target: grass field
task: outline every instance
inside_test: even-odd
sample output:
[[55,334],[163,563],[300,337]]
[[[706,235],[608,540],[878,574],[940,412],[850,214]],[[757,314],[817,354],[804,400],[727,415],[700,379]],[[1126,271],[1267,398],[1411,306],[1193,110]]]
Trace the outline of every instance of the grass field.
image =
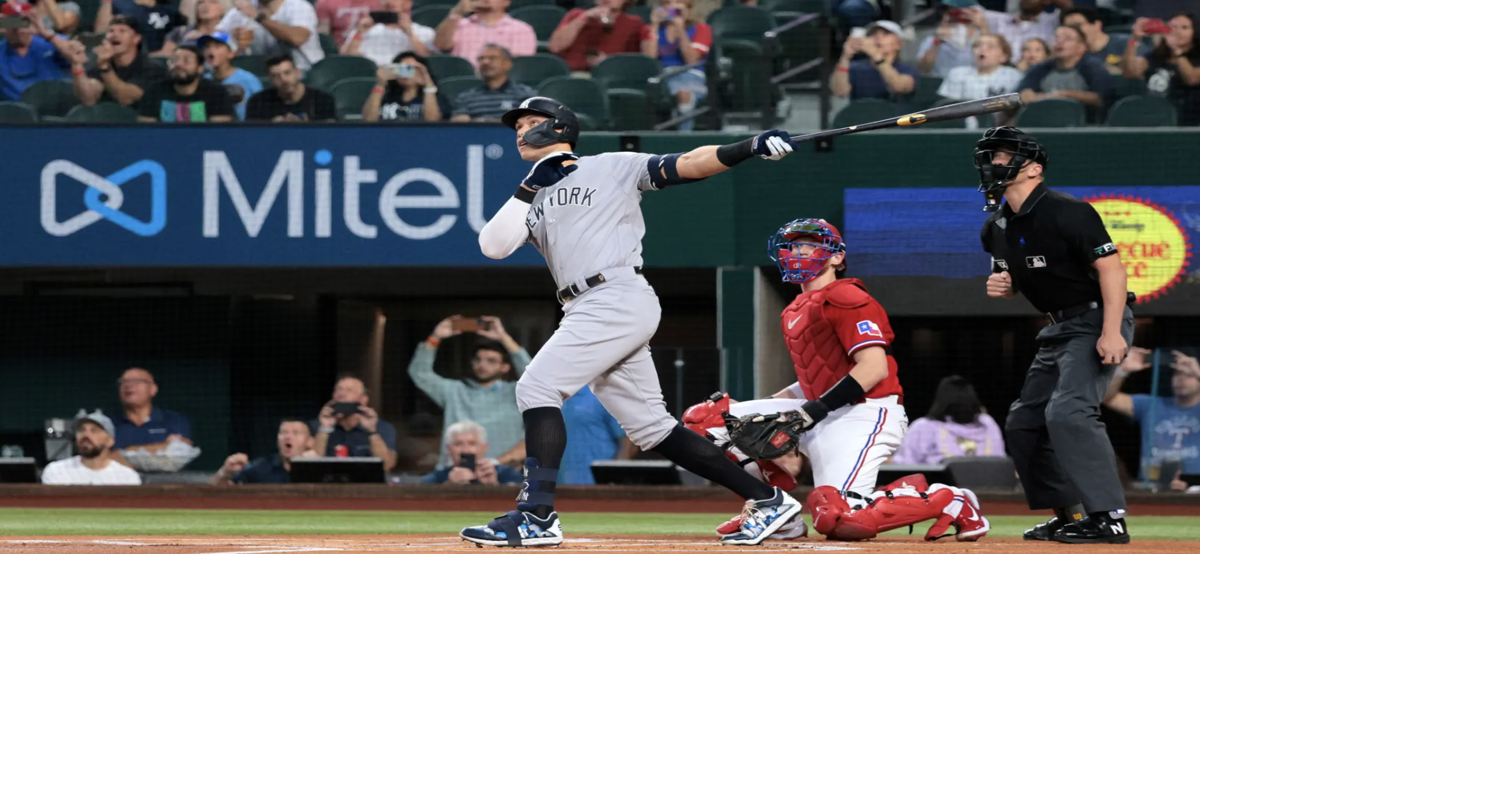
[[[0,508],[0,537],[76,535],[113,536],[262,536],[396,534],[455,534],[463,527],[483,522],[483,516],[470,513],[255,511]],[[562,521],[568,535],[690,535],[713,536],[714,527],[725,519],[719,514],[564,513]],[[1199,540],[1200,518],[1185,516],[1143,516],[1127,519],[1134,540]],[[1029,516],[989,516],[993,537],[1016,537],[1040,520]],[[929,524],[916,524],[916,534],[921,533]]]

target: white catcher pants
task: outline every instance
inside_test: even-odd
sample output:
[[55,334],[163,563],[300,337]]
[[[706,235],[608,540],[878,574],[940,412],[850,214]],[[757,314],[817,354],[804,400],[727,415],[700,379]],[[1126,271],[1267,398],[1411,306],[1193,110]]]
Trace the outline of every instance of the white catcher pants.
[[[908,430],[908,420],[904,409],[893,395],[885,398],[873,399],[837,410],[802,436],[799,450],[810,462],[816,487],[832,485],[844,495],[850,491],[868,497],[876,487],[878,469],[894,455]],[[736,417],[795,410],[804,406],[804,399],[770,399],[733,402],[728,411]],[[719,445],[727,442],[725,427],[710,430]]]

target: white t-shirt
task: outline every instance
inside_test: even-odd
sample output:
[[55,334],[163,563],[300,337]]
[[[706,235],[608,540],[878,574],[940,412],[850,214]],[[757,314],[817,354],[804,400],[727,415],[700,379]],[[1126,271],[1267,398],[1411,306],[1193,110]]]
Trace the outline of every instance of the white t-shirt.
[[251,55],[268,56],[281,53],[289,54],[298,68],[305,71],[325,57],[318,34],[318,20],[314,6],[306,0],[283,0],[282,4],[270,18],[276,22],[309,30],[309,35],[300,46],[293,46],[276,38],[254,19],[245,16],[236,8],[226,3],[229,10],[216,29],[232,33],[235,27],[251,27],[254,31]]
[[[937,93],[943,98],[963,100],[976,100],[998,95],[1016,92],[1023,75],[1014,67],[1004,65],[987,74],[979,74],[973,66],[959,66],[952,68],[939,88]],[[998,113],[993,120],[998,126],[1011,124],[1014,113]],[[965,124],[968,129],[979,128],[977,118],[967,117]]]
[[[393,25],[376,24],[364,32],[359,51],[361,55],[373,61],[376,65],[383,66],[391,63],[396,55],[412,49],[410,36],[397,26]],[[413,22],[412,29],[416,36],[427,48],[435,53],[434,39],[435,29]],[[348,39],[357,33],[355,27],[350,29]]]
[[140,476],[134,469],[113,460],[103,470],[93,470],[82,464],[82,456],[75,456],[68,459],[49,463],[42,474],[42,483],[50,485],[141,485]]

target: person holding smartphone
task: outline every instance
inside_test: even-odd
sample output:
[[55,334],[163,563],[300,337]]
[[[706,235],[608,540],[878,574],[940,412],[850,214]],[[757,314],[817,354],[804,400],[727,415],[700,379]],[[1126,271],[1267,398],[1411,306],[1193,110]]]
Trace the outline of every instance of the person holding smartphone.
[[435,29],[412,22],[411,13],[412,0],[382,0],[381,10],[372,12],[360,19],[340,48],[340,54],[364,56],[380,66],[390,65],[399,54],[408,51],[422,58],[427,57],[435,51]]
[[241,53],[261,56],[287,54],[291,56],[298,68],[308,69],[325,57],[317,32],[318,20],[314,7],[306,0],[237,0],[217,28],[235,35]]
[[[1139,18],[1136,22],[1123,59],[1123,75],[1129,78],[1145,78],[1149,94],[1166,98],[1174,103],[1179,113],[1179,125],[1186,126],[1199,126],[1199,86],[1200,82],[1198,20],[1193,14],[1177,14],[1167,20]],[[1146,58],[1137,53],[1143,36],[1153,36],[1153,50]]]
[[[467,317],[452,315],[438,323],[428,338],[417,346],[407,369],[411,380],[443,410],[447,429],[460,422],[473,422],[483,427],[489,449],[483,454],[517,470],[525,459],[524,426],[516,400],[517,381],[531,361],[531,354],[507,333],[501,320],[495,316]],[[465,333],[474,334],[478,339],[467,351],[469,378],[455,379],[440,375],[434,370],[440,344]],[[444,449],[437,468],[451,466],[452,456]]]
[[[899,56],[902,46],[902,30],[897,23],[882,19],[872,25],[866,37],[853,35],[849,37],[834,71],[831,84],[833,95],[848,96],[852,99],[885,99],[900,104],[902,108],[913,108],[909,103],[915,92],[917,71],[915,67],[900,61]],[[865,55],[865,59],[853,60],[858,54]]]
[[0,100],[18,101],[27,87],[40,81],[66,78],[70,62],[58,45],[66,43],[66,39],[59,36],[44,26],[39,12],[27,3],[7,2],[0,6],[0,17],[4,22],[4,35],[0,42]]
[[374,87],[364,105],[362,114],[364,121],[440,121],[450,117],[451,111],[445,97],[441,96],[425,65],[425,59],[407,51],[396,56],[393,63],[380,68],[378,74],[385,83]]
[[[317,454],[329,457],[377,457],[382,459],[386,472],[396,464],[396,433],[393,426],[379,418],[378,413],[368,406],[369,399],[363,381],[355,376],[344,375],[336,382],[332,399],[322,407],[316,423],[317,433],[313,449]],[[345,455],[339,456],[339,448],[344,448]]]
[[924,40],[917,53],[917,66],[920,74],[947,77],[952,69],[961,66],[971,66],[973,62],[971,47],[978,36],[989,32],[985,14],[974,0],[944,0],[945,12],[935,33]]
[[[706,97],[708,90],[703,64],[712,44],[712,31],[709,24],[693,19],[693,0],[665,0],[652,11],[641,46],[643,53],[659,60],[663,67],[694,66],[690,70],[684,71],[668,78],[665,84],[667,89],[676,100],[679,114],[684,115],[694,111],[698,101]],[[688,120],[677,125],[677,130],[684,132],[693,131],[694,121]]]
[[486,431],[479,423],[464,420],[453,423],[445,431],[447,465],[422,476],[421,482],[427,484],[466,484],[479,485],[518,484],[523,480],[522,472],[511,466],[501,464],[487,456],[489,449]]

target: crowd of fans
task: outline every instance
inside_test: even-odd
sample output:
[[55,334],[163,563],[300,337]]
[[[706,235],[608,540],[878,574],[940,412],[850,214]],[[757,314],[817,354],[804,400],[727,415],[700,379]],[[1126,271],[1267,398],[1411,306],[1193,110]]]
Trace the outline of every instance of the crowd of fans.
[[[18,101],[26,87],[39,81],[71,78],[76,99],[87,106],[108,100],[137,110],[144,121],[339,120],[326,93],[303,83],[307,70],[329,55],[364,57],[377,66],[379,81],[361,110],[363,121],[487,120],[534,93],[537,86],[512,83],[507,76],[515,58],[546,51],[562,59],[573,76],[586,76],[598,63],[616,54],[641,53],[672,69],[664,84],[678,114],[689,117],[711,91],[704,64],[713,47],[713,31],[693,0],[654,0],[651,7],[634,9],[634,0],[599,0],[589,7],[570,8],[543,42],[532,26],[508,13],[511,0],[459,0],[435,28],[413,21],[411,0],[181,0],[179,10],[164,0],[103,0],[94,19],[82,19],[76,2],[11,0],[0,7],[0,15],[11,20],[0,43],[0,100]],[[1126,35],[1105,23],[1115,17],[1075,0],[1014,0],[1011,12],[994,11],[971,0],[938,0],[932,16],[919,16],[927,36],[884,17],[888,11],[864,0],[831,3],[840,51],[827,88],[837,97],[890,100],[902,109],[917,109],[918,77],[939,77],[938,98],[960,101],[1019,91],[1028,103],[1066,98],[1083,104],[1089,122],[1100,122],[1117,96],[1119,79],[1134,80],[1143,92],[1172,102],[1182,125],[1199,124],[1199,33],[1197,16],[1182,13],[1163,18],[1137,17]],[[484,84],[449,97],[442,91],[427,62],[438,53],[468,60]],[[298,72],[255,76],[231,65],[232,59],[249,55],[289,64]],[[272,85],[281,96],[256,113],[249,102]],[[774,6],[770,0],[747,0],[741,4]],[[678,129],[695,128],[688,118]]]

